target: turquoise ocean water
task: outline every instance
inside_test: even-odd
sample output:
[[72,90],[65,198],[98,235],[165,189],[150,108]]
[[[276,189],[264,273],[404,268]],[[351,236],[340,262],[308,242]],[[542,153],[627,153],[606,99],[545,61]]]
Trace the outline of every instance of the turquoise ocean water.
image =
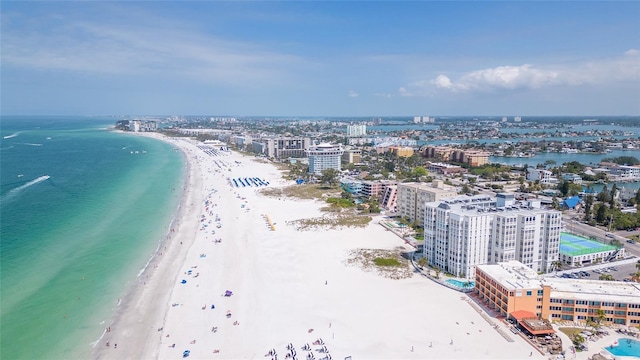
[[183,184],[184,162],[180,153],[161,141],[105,130],[118,119],[108,118],[31,117],[2,117],[0,125],[0,182],[1,186],[0,261],[0,359],[85,359],[90,357],[93,343],[100,337],[128,287],[137,282],[137,277],[166,235],[178,206]]

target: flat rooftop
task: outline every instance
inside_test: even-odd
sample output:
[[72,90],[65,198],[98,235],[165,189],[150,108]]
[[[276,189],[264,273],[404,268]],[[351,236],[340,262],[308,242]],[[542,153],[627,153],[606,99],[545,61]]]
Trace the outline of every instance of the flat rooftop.
[[540,289],[547,284],[551,289],[551,298],[556,298],[591,301],[602,301],[640,304],[640,284],[629,282],[558,278],[548,275],[538,275],[535,271],[516,261],[511,261],[496,264],[478,265],[477,268],[495,280],[508,290],[528,289]]
[[511,205],[500,207],[497,206],[496,197],[491,197],[487,195],[477,195],[475,196],[458,196],[440,201],[427,203],[427,206],[449,209],[459,214],[466,214],[471,215],[492,213],[499,215],[518,214],[545,213],[556,212],[558,211],[544,209],[532,206],[526,201],[515,201]]

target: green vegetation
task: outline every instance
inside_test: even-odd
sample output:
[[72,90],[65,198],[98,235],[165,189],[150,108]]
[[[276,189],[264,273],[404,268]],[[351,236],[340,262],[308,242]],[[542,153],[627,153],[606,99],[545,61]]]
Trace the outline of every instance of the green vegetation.
[[355,206],[354,200],[342,198],[330,197],[325,201],[335,207],[346,208],[347,208]]
[[292,225],[296,227],[297,230],[302,231],[318,229],[318,228],[337,229],[347,227],[366,227],[372,219],[370,216],[363,215],[343,214],[341,213],[336,215],[319,217],[307,219],[301,219],[289,222],[288,225]]
[[608,158],[604,158],[600,161],[605,162],[610,162],[615,163],[621,165],[636,165],[640,164],[640,159],[639,161],[636,157],[630,156],[619,156],[621,157]]
[[319,180],[324,184],[331,186],[329,187],[333,187],[339,184],[339,174],[340,174],[338,170],[332,168],[321,171],[323,172]]
[[378,257],[373,260],[373,261],[375,265],[380,266],[400,266],[402,265],[399,261],[394,258],[382,258]]
[[479,167],[471,168],[469,171],[470,174],[482,177],[482,178],[494,180],[497,174],[506,173],[511,172],[511,167],[498,164],[488,164]]
[[570,338],[571,338],[575,335],[580,333],[581,332],[585,330],[581,328],[569,327],[560,327],[559,330],[565,334]]
[[599,276],[599,280],[609,281],[613,281],[615,280],[613,276],[610,274],[602,274]]
[[303,184],[299,185],[293,185],[282,188],[265,188],[259,191],[266,196],[279,197],[289,197],[301,199],[322,199],[328,197],[340,196],[340,190],[329,188],[315,184]]
[[357,249],[350,252],[346,262],[349,265],[355,265],[366,271],[371,271],[387,278],[396,279],[403,279],[413,277],[413,268],[409,266],[409,261],[402,256],[402,248],[398,248],[394,250],[370,249]]
[[566,173],[572,173],[576,174],[581,173],[585,170],[585,165],[584,165],[577,161],[570,161],[572,162],[567,162],[562,164],[562,167],[559,168],[559,172]]
[[576,184],[570,181],[560,180],[557,186],[557,188],[560,192],[562,197],[569,197],[577,195],[582,191],[582,186],[578,184]]

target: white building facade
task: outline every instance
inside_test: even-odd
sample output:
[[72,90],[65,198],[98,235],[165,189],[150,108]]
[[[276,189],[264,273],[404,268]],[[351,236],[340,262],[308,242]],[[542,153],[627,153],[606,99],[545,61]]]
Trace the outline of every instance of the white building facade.
[[366,125],[362,124],[359,124],[355,125],[347,125],[346,133],[347,137],[357,137],[366,136]]
[[500,201],[484,195],[471,197],[458,197],[438,202],[425,203],[424,238],[424,255],[432,265],[456,276],[471,279],[475,277],[475,266],[482,264],[515,260],[520,261],[535,271],[544,272],[551,271],[554,261],[558,260],[561,224],[561,212],[531,207],[527,204],[517,202],[499,207]]
[[530,166],[527,170],[526,180],[531,181],[539,181],[540,184],[551,184],[557,182],[557,179],[552,177],[552,172],[548,170],[543,169],[531,168]]
[[329,169],[341,170],[341,158],[344,152],[343,147],[339,144],[336,145],[325,143],[310,147],[305,150],[309,159],[309,172],[320,176],[324,170]]

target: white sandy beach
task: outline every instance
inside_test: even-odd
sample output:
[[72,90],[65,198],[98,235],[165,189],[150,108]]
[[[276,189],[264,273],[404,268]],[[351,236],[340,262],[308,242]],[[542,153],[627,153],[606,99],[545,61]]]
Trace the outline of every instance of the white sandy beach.
[[[521,338],[510,333],[513,342],[508,341],[466,301],[467,296],[417,275],[407,279],[393,280],[345,263],[350,250],[359,248],[392,249],[405,246],[403,241],[377,224],[378,217],[365,229],[297,231],[288,221],[319,216],[322,203],[262,196],[255,186],[235,188],[229,185],[228,178],[251,177],[270,181],[269,187],[288,185],[275,167],[235,153],[213,157],[206,154],[187,139],[167,140],[184,151],[189,163],[189,178],[178,222],[171,235],[131,296],[123,299],[120,309],[93,355],[100,359],[179,359],[187,349],[193,359],[272,359],[267,354],[271,348],[276,350],[278,359],[285,359],[287,344],[293,343],[298,359],[306,359],[310,352],[317,358],[343,359],[349,355],[354,359],[491,359],[546,358]],[[321,337],[329,354],[319,351],[321,346],[312,344]],[[264,217],[265,213],[275,224],[275,231],[271,230]],[[304,344],[311,345],[312,352],[301,350]],[[233,291],[233,296],[224,296],[225,290]]]

